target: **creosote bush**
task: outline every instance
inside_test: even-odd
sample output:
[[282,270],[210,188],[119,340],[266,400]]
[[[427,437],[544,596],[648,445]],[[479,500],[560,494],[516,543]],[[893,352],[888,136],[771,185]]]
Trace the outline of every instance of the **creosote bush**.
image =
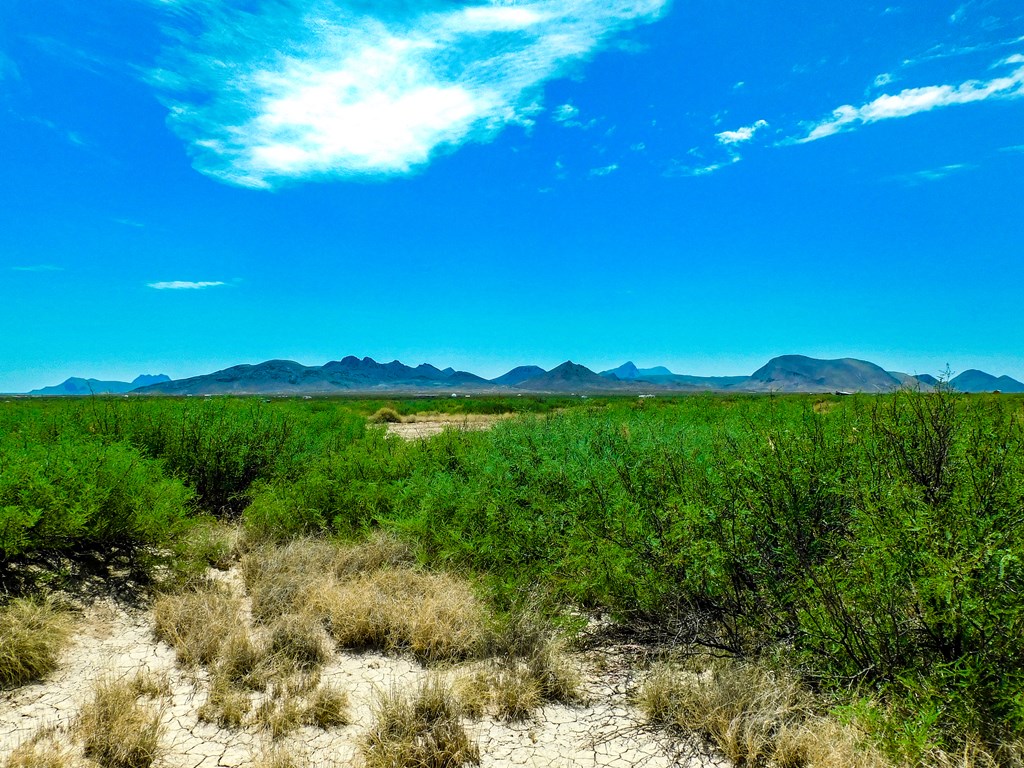
[[71,619],[48,600],[12,599],[7,605],[0,606],[0,689],[15,687],[49,674],[57,665],[60,653],[67,643],[70,634]]
[[478,765],[480,761],[479,747],[470,740],[461,721],[462,707],[451,687],[440,678],[428,677],[417,689],[409,693],[394,689],[380,694],[375,705],[374,723],[360,747],[365,768],[456,768],[467,765]]

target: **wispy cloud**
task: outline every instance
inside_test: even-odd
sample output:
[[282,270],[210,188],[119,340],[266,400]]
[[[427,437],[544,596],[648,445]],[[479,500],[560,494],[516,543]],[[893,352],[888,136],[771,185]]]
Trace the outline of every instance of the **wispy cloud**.
[[598,167],[590,169],[589,176],[596,177],[606,176],[614,172],[619,169],[619,165],[617,163],[613,163],[606,166]]
[[740,144],[750,141],[758,131],[769,126],[765,120],[761,119],[751,125],[742,127],[735,130],[723,131],[714,135],[720,144],[731,145]]
[[42,264],[40,265],[16,266],[11,267],[11,270],[23,272],[52,272],[63,271],[64,267],[47,264]]
[[699,164],[695,165],[674,161],[670,167],[666,170],[664,175],[670,177],[700,177],[709,175],[737,163],[741,160],[741,156],[733,154],[728,159],[719,162]]
[[553,109],[552,114],[553,119],[557,122],[565,122],[576,119],[579,114],[579,108],[567,103],[559,106]]
[[957,163],[895,176],[891,179],[910,186],[915,186],[923,183],[939,181],[957,173],[974,169],[976,166],[971,164]]
[[2,51],[0,51],[0,81],[7,79],[16,80],[20,79],[20,72],[15,62]]
[[[229,183],[267,189],[289,180],[406,174],[429,162],[439,150],[491,139],[507,125],[531,125],[546,81],[564,74],[611,43],[618,33],[659,18],[670,0],[522,0],[514,5],[497,1],[456,5],[447,0],[372,3],[361,0],[280,0],[247,12],[218,0],[188,0],[165,4],[178,24],[161,68],[149,77],[170,107],[169,125],[188,145],[197,170]],[[198,23],[204,28],[196,34],[184,31]]]
[[201,281],[197,282],[187,281],[165,281],[148,283],[147,287],[159,290],[194,290],[203,289],[226,285],[221,281]]
[[146,226],[145,224],[131,219],[125,218],[113,218],[112,221],[123,226],[134,228],[143,228]]
[[[814,141],[868,124],[890,119],[902,118],[944,107],[980,102],[989,99],[1008,99],[1024,97],[1024,66],[1020,66],[1006,75],[986,80],[970,80],[958,85],[938,85],[906,89],[894,95],[886,94],[860,106],[844,105],[835,109],[830,117],[810,125],[807,134],[796,141],[803,143]],[[1015,55],[996,63],[999,67],[1013,65],[1024,64],[1024,56]]]

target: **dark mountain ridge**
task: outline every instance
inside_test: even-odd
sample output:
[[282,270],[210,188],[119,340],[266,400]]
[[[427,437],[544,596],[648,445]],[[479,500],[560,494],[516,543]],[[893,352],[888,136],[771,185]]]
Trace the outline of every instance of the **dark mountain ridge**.
[[142,387],[157,383],[170,381],[169,377],[163,374],[154,375],[142,374],[131,382],[111,381],[104,381],[91,378],[70,377],[59,385],[45,387],[30,391],[29,395],[52,396],[76,396],[96,394],[122,394],[130,392]]
[[[140,376],[132,383],[73,378],[56,387],[48,387],[28,393],[35,395],[140,394],[163,395],[267,394],[298,395],[409,393],[437,394],[449,391],[461,393],[630,393],[645,394],[708,391],[743,392],[887,392],[902,387],[929,388],[940,381],[927,374],[916,375],[886,371],[871,362],[850,358],[824,360],[798,355],[782,355],[771,360],[749,376],[695,376],[675,374],[662,366],[640,369],[631,362],[599,374],[570,360],[549,371],[535,365],[519,366],[490,381],[472,373],[425,363],[412,367],[395,360],[383,364],[368,357],[349,356],[315,367],[288,360],[271,360],[260,363],[237,365],[209,374],[173,381],[164,376]],[[971,369],[954,378],[949,386],[964,392],[1024,392],[1024,385],[1008,376],[997,376]]]

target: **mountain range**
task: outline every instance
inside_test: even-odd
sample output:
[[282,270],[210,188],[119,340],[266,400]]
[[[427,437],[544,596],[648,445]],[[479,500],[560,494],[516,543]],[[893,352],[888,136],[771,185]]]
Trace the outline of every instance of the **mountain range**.
[[153,375],[144,374],[135,378],[132,382],[110,381],[103,381],[91,378],[71,377],[60,384],[30,391],[29,395],[56,396],[67,396],[101,394],[124,394],[146,386],[170,381],[169,377],[163,374]]
[[[775,357],[749,376],[699,376],[676,374],[665,367],[639,368],[632,362],[598,373],[570,360],[548,371],[536,365],[519,366],[490,381],[473,373],[424,363],[412,368],[396,360],[382,364],[368,357],[349,356],[316,367],[287,360],[272,360],[253,365],[237,365],[209,374],[171,381],[166,375],[140,376],[130,383],[71,378],[57,386],[33,390],[29,395],[137,394],[142,395],[173,395],[258,394],[309,395],[397,393],[421,394],[598,393],[647,394],[710,391],[733,392],[882,393],[905,387],[931,389],[940,380],[928,374],[913,375],[888,371],[871,362],[852,358],[826,360],[797,355]],[[1024,384],[1007,376],[995,376],[972,368],[949,381],[951,387],[963,392],[1024,392]]]

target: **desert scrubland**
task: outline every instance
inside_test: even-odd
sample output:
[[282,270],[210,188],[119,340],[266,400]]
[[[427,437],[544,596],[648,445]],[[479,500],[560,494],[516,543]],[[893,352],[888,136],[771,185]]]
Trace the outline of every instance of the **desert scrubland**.
[[1024,760],[1024,432],[1024,398],[963,395],[941,388],[873,396],[692,396],[675,398],[257,399],[252,398],[9,400],[0,407],[0,767],[27,768],[97,764],[109,768],[337,765],[393,766],[528,765],[964,766],[1017,766]]

